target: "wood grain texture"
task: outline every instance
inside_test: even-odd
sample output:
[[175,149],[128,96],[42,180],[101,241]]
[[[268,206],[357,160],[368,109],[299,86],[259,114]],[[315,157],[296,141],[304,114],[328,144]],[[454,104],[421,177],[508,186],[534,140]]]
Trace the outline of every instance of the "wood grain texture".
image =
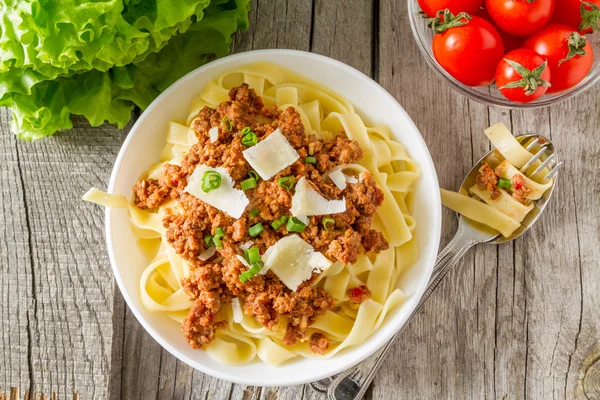
[[32,265],[27,215],[25,211],[24,185],[21,179],[17,141],[10,131],[8,113],[4,109],[0,113],[0,201],[0,333],[0,393],[8,392],[10,387],[18,387],[23,391],[30,386],[29,346],[31,329],[30,325],[34,316],[30,311],[32,304]]
[[[253,0],[250,30],[235,35],[232,52],[269,48],[290,48],[316,52],[343,61],[379,81],[407,109],[430,147],[442,188],[456,189],[473,163],[490,148],[482,130],[501,120],[517,133],[541,133],[552,138],[566,164],[559,179],[556,195],[542,220],[524,237],[507,245],[477,247],[452,271],[409,326],[367,393],[367,399],[501,398],[554,399],[600,399],[600,241],[600,178],[596,171],[600,156],[600,87],[553,108],[523,112],[508,112],[471,102],[442,85],[426,65],[412,40],[404,2],[393,0]],[[12,386],[56,393],[63,399],[77,389],[83,398],[116,399],[316,400],[325,398],[305,386],[266,389],[231,384],[195,371],[166,352],[142,329],[114,285],[104,245],[102,209],[78,201],[90,186],[105,188],[112,165],[126,133],[109,126],[94,128],[77,119],[74,130],[37,143],[18,142],[9,132],[8,113],[0,112],[0,288],[0,358],[0,394]],[[449,242],[456,228],[456,217],[445,209],[441,245]]]

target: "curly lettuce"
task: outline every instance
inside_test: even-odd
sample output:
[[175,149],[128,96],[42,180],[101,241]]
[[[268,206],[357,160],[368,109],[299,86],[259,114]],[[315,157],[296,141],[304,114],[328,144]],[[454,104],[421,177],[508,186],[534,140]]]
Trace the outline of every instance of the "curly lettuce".
[[84,115],[94,127],[107,121],[121,128],[129,121],[132,108],[137,106],[144,110],[158,94],[183,75],[208,61],[211,56],[223,56],[229,52],[232,34],[239,29],[247,29],[249,0],[183,0],[176,2],[168,0],[131,0],[95,2],[76,0],[46,1],[4,2],[4,10],[0,7],[1,22],[0,51],[0,105],[10,107],[13,115],[12,128],[20,138],[28,140],[43,138],[63,129],[72,128],[71,114]]

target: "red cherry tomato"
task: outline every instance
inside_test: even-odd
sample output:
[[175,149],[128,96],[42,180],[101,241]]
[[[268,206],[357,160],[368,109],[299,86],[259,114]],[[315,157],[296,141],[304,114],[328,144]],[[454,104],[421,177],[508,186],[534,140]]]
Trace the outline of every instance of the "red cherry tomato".
[[550,25],[527,39],[524,44],[524,48],[530,49],[536,52],[546,59],[552,73],[551,87],[548,89],[548,93],[555,93],[564,91],[577,85],[588,75],[593,65],[594,55],[592,47],[588,41],[576,31],[569,27],[561,25]]
[[526,49],[517,49],[505,55],[503,59],[499,62],[496,72],[496,84],[503,95],[509,100],[520,103],[527,103],[539,99],[547,90],[550,85],[551,75],[551,71],[545,59],[534,51]]
[[560,0],[556,2],[554,14],[551,21],[552,23],[566,25],[577,30],[582,34],[589,33],[596,31],[600,31],[600,0]]
[[483,9],[476,15],[482,18],[491,23],[498,31],[502,39],[504,44],[505,52],[509,52],[516,49],[520,48],[525,38],[521,37],[512,35],[502,31],[490,15],[488,11]]
[[503,32],[518,36],[527,36],[542,29],[550,20],[554,10],[555,0],[486,0],[486,9]]
[[446,71],[456,79],[467,86],[483,86],[493,84],[496,66],[504,54],[504,47],[498,31],[488,22],[476,16],[471,17],[467,15],[460,14],[455,17],[450,11],[438,12],[438,17],[434,20],[430,21],[430,25],[437,34],[434,36],[432,45],[435,58]]
[[435,18],[438,11],[448,9],[454,14],[457,14],[461,12],[465,12],[472,15],[477,13],[480,8],[483,4],[484,0],[418,0],[420,8],[431,18]]

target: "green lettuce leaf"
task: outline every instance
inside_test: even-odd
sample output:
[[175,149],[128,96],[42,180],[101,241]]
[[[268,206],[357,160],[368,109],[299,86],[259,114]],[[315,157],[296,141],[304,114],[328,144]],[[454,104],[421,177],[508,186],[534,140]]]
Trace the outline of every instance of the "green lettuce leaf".
[[144,0],[137,3],[108,0],[100,2],[73,0],[20,1],[16,0],[5,0],[0,12],[0,99],[13,92],[28,94],[31,87],[40,82],[92,70],[106,71],[114,66],[121,66],[142,60],[149,54],[164,48],[170,38],[187,30],[194,20],[202,19],[204,10],[211,0],[181,0],[174,2],[167,0]]
[[[116,65],[105,71],[98,69],[49,80],[40,81],[23,92],[15,91],[5,94],[0,100],[0,105],[11,107],[13,115],[13,129],[22,139],[31,140],[48,136],[59,130],[72,128],[70,114],[84,115],[94,127],[107,121],[121,128],[129,121],[132,108],[136,105],[144,110],[157,95],[182,76],[205,63],[213,56],[224,56],[229,52],[232,34],[239,29],[247,29],[249,0],[213,0],[209,6],[201,11],[193,9],[202,18],[189,25],[185,32],[172,37],[158,52],[148,52],[144,58],[125,65]],[[150,11],[145,1],[129,0],[125,5],[124,18],[139,21],[143,18],[135,16],[136,12],[158,25],[159,19],[152,14],[159,8],[160,0],[156,2],[157,8]],[[164,24],[170,23],[179,17],[164,12]]]

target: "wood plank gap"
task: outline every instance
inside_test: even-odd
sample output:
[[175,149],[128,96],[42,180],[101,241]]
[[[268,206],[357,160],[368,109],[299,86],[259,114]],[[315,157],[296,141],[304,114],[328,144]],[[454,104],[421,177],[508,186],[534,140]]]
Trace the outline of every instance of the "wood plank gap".
[[316,0],[312,0],[311,5],[311,23],[309,37],[309,51],[312,52],[313,50],[313,43],[314,33],[315,23],[315,19],[316,11],[315,13],[316,5]]
[[[582,263],[581,262],[583,256],[581,250],[581,239],[579,228],[579,219],[576,200],[576,195],[574,185],[571,183],[572,195],[572,200],[574,204],[573,208],[575,221],[575,229],[577,233],[578,259],[579,278],[580,300],[580,307],[578,329],[575,337],[573,350],[569,353],[567,367],[565,374],[564,391],[565,397],[567,393],[568,377],[572,362],[572,357],[577,350],[580,334],[582,329],[582,325],[584,301],[583,288]],[[557,342],[560,338],[560,334],[557,340]]]
[[158,400],[159,398],[161,382],[160,376],[161,374],[163,359],[163,351],[160,351],[159,365],[158,370],[158,377],[157,381],[156,390],[155,400]]
[[[497,375],[496,367],[497,363],[498,343],[498,324],[499,302],[499,273],[500,247],[496,245],[496,285],[495,292],[494,333],[494,338],[493,369],[493,392],[495,398],[499,398],[497,391],[496,385]],[[489,117],[489,107],[488,109],[488,119]]]
[[379,82],[379,41],[380,19],[380,0],[373,0],[373,6],[372,29],[372,43],[371,72],[371,77],[377,82]]
[[121,399],[122,393],[123,358],[125,342],[124,328],[126,321],[126,304],[113,278],[113,322],[113,339],[111,353],[111,370],[108,388],[109,396],[109,400],[117,400]]
[[[19,148],[15,140],[15,151],[20,184],[23,195],[24,211],[27,230],[28,250],[31,272],[31,290],[33,314],[34,321],[38,321],[37,310],[36,283],[36,279],[34,263],[32,237],[32,231],[27,200],[27,196],[20,155]],[[29,388],[32,392],[34,389],[34,379],[32,347],[32,332],[30,310],[27,310],[27,317],[28,357],[29,379]]]

